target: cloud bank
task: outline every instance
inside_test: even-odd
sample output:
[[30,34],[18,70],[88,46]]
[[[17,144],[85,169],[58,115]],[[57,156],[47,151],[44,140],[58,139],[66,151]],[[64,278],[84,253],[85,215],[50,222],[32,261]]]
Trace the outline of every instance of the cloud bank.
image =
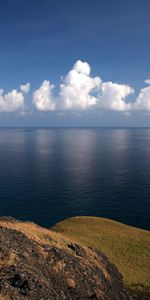
[[[134,89],[126,84],[122,84],[114,83],[111,81],[103,82],[100,76],[92,77],[91,74],[91,69],[88,63],[78,60],[73,67],[68,73],[63,80],[59,87],[59,91],[58,95],[54,97],[53,93],[54,89],[54,85],[51,84],[50,81],[44,81],[41,86],[33,94],[33,102],[36,109],[40,111],[82,111],[91,109],[102,110],[108,110],[128,112],[135,110],[150,110],[150,87],[145,88],[141,89],[139,95],[134,102],[128,101],[128,97],[134,93]],[[145,82],[149,85],[150,81],[148,78]]]
[[[89,64],[80,60],[78,60],[73,66],[73,67],[64,78],[62,78],[59,86],[59,90],[57,94],[55,92],[55,86],[48,80],[44,80],[39,88],[32,93],[32,106],[26,108],[28,110],[34,107],[36,111],[43,112],[50,112],[80,111],[95,110],[100,111],[104,110],[128,112],[137,111],[150,111],[150,86],[140,89],[138,96],[134,100],[130,100],[134,93],[134,88],[133,88],[126,84],[121,84],[111,81],[103,82],[100,76],[92,77],[91,74],[91,68]],[[25,97],[30,90],[30,83],[20,85],[20,92],[15,89],[7,93],[2,89],[0,89],[0,112],[8,112],[25,111]],[[146,79],[144,83],[150,85],[150,79]]]

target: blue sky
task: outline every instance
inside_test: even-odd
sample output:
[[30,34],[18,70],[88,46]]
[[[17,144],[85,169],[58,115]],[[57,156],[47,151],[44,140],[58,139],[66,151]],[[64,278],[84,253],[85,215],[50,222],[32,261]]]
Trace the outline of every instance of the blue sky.
[[[1,0],[0,13],[0,64],[1,68],[0,79],[0,89],[4,90],[0,97],[0,126],[150,126],[150,89],[148,84],[143,81],[150,79],[150,0],[144,0],[104,0],[82,0],[78,1],[66,0],[53,1],[49,0],[38,1],[32,0]],[[20,85],[24,85],[30,82],[30,92],[20,90]],[[96,76],[100,77],[103,83],[93,81]],[[82,87],[76,85],[86,76]],[[85,61],[91,68],[91,73],[86,70]],[[46,97],[47,102],[39,103],[41,97]],[[93,86],[87,91],[84,84]],[[72,82],[76,77],[77,82],[72,87]],[[14,88],[17,94],[11,93]],[[60,105],[52,105],[58,101]],[[56,88],[51,88],[53,83]],[[86,94],[89,100],[85,100]],[[141,92],[143,88],[148,89]],[[47,84],[43,84],[47,79]],[[113,93],[117,87],[117,92]],[[128,102],[132,105],[127,106]],[[80,65],[75,63],[79,61]]]

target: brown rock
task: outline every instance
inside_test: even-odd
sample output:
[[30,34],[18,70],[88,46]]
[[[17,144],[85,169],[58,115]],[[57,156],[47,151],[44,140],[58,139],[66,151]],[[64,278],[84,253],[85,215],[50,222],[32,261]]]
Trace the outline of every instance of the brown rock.
[[74,280],[69,278],[67,280],[68,287],[71,288],[75,288],[76,285]]

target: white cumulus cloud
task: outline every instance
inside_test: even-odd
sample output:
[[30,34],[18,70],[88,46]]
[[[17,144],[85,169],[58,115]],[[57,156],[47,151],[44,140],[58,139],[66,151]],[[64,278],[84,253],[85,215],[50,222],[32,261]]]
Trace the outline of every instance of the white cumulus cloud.
[[27,83],[22,85],[21,84],[20,88],[22,92],[27,93],[30,91],[30,83]]
[[48,80],[45,80],[39,88],[33,94],[33,102],[37,110],[42,111],[54,111],[56,107],[56,102],[53,100],[52,91],[54,87]]
[[[89,64],[80,60],[78,60],[64,78],[62,76],[57,95],[53,94],[54,86],[49,80],[44,80],[40,87],[33,92],[33,104],[37,111],[56,111],[63,114],[66,111],[78,112],[93,109],[99,111],[106,110],[121,111],[127,113],[138,110],[141,111],[150,111],[150,86],[145,87],[140,90],[138,96],[129,101],[129,97],[134,93],[134,89],[126,84],[121,84],[110,81],[103,82],[100,76],[93,77],[91,74],[91,68]],[[30,111],[31,106],[25,107],[24,100],[25,96],[30,90],[30,82],[20,85],[20,93],[15,89],[7,93],[2,89],[0,89],[0,112],[14,112],[18,111],[24,114],[27,110]],[[150,79],[146,79],[144,82],[149,85],[150,85]]]
[[105,109],[119,111],[128,111],[130,110],[132,105],[130,101],[130,103],[125,102],[126,97],[134,93],[134,89],[127,85],[119,84],[108,81],[110,82],[103,82],[102,84],[100,93],[98,101],[99,106],[101,109]]
[[74,65],[72,70],[68,73],[64,80],[64,81],[60,86],[60,91],[61,105],[63,109],[69,109],[74,110],[87,109],[95,105],[97,100],[96,95],[98,92],[101,86],[101,78],[99,77],[91,77],[90,74],[90,67],[87,62],[77,61]]
[[150,111],[150,87],[146,87],[146,88],[141,89],[139,94],[136,100],[133,104],[132,109],[141,110]]
[[87,62],[83,62],[80,60],[79,60],[74,64],[73,69],[75,70],[79,73],[85,74],[85,75],[89,76],[89,75],[91,71],[91,69],[88,63]]
[[103,109],[121,111],[130,111],[132,103],[126,102],[126,98],[134,92],[134,89],[127,85],[120,84],[111,82],[102,82],[101,77],[98,76],[94,77],[91,76],[91,69],[88,63],[78,60],[73,67],[68,73],[60,85],[60,90],[57,99],[52,95],[52,91],[54,87],[49,81],[44,81],[39,89],[33,93],[33,102],[37,110],[44,111],[58,110],[61,111],[70,110],[74,111],[83,110],[87,110],[92,108],[101,110]]
[[21,92],[19,92],[15,89],[14,89],[10,92],[6,93],[5,94],[3,89],[0,89],[0,112],[14,112],[20,110],[24,108],[24,97]]
[[144,82],[147,84],[150,84],[150,79],[146,79]]

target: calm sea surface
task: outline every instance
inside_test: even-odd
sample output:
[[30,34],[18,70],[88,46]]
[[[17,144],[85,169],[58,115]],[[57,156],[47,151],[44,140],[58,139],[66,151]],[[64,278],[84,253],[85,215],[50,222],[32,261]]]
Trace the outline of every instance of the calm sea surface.
[[143,228],[150,229],[150,129],[73,129],[0,129],[0,215],[9,215],[24,220],[31,220],[41,225],[49,227],[59,221],[72,216],[83,215],[101,216],[121,221],[121,222]]

